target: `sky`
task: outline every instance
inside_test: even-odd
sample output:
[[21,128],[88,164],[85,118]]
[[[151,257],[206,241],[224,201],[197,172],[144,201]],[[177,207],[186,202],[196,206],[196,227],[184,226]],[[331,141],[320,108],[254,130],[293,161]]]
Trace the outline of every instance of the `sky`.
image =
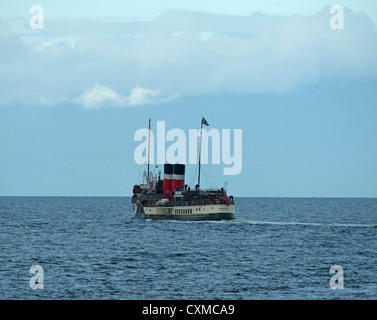
[[[134,151],[140,143],[134,140],[135,131],[146,128],[150,117],[155,135],[157,121],[165,121],[167,131],[178,128],[188,135],[189,129],[199,129],[202,116],[210,123],[209,129],[242,129],[242,171],[235,175],[224,175],[225,163],[203,165],[201,187],[223,186],[226,180],[229,193],[235,196],[266,197],[377,197],[377,107],[377,6],[374,1],[345,1],[334,3],[322,1],[115,1],[15,1],[2,4],[0,12],[0,196],[131,196],[133,184],[139,183],[143,168],[135,162]],[[331,22],[335,14],[329,11],[334,4],[343,7],[343,29],[333,29]],[[37,13],[29,9],[37,3],[43,10],[43,29],[33,29],[31,21]],[[186,182],[192,186],[196,183],[197,166],[186,165]],[[230,150],[234,149],[233,136]]]

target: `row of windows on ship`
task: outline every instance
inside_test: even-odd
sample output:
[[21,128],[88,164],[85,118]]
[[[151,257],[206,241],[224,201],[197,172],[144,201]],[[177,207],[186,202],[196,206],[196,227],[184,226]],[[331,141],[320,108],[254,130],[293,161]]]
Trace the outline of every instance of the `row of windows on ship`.
[[[174,209],[174,213],[177,214],[188,214],[193,213],[193,209],[191,208],[186,208],[182,209]],[[195,208],[195,211],[201,211],[201,209],[199,208]],[[144,209],[147,211],[151,211],[153,209]],[[205,210],[204,208],[203,210]],[[213,210],[213,207],[212,208]]]
[[[193,213],[193,209],[191,208],[186,208],[182,209],[174,209],[174,212],[177,214],[188,214]],[[201,209],[199,208],[195,208],[196,211],[201,211]],[[152,210],[150,209],[148,210],[150,211]],[[147,212],[148,209],[146,209]]]

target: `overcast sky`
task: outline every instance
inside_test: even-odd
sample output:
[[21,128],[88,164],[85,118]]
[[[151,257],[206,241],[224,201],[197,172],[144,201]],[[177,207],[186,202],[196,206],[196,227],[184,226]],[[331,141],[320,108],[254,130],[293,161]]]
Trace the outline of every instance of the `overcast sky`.
[[[318,196],[375,197],[377,192],[376,109],[377,60],[376,5],[374,1],[345,1],[335,4],[344,6],[344,30],[333,30],[330,26],[332,4],[322,1],[150,1],[40,1],[44,16],[44,30],[33,30],[28,23],[33,15],[29,11],[34,2],[18,1],[2,4],[0,22],[0,195],[130,195],[133,183],[138,182],[139,168],[134,161],[133,152],[138,144],[133,141],[135,130],[145,127],[150,116],[155,127],[157,120],[165,120],[169,128],[198,128],[203,113],[213,129],[238,128],[243,130],[243,169],[240,175],[230,177],[222,175],[222,165],[215,165],[208,174],[207,185],[222,185],[225,180],[229,180],[229,189],[238,196]],[[195,176],[195,168],[188,168],[188,173]]]

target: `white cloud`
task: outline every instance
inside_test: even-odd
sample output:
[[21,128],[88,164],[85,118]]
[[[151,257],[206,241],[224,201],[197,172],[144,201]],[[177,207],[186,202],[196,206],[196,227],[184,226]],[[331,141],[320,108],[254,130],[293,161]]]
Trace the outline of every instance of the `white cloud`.
[[132,89],[129,95],[123,95],[118,93],[112,89],[103,85],[95,84],[94,86],[86,89],[83,94],[74,100],[76,102],[80,104],[85,108],[92,109],[103,107],[131,107],[164,102],[170,101],[170,100],[176,98],[173,96],[167,97],[163,97],[158,91],[140,87],[136,87]]
[[111,105],[118,106],[122,104],[123,97],[110,88],[97,84],[92,87],[85,90],[85,92],[76,100],[85,108],[98,108],[104,105]]
[[169,101],[179,96],[227,93],[282,93],[297,89],[301,86],[315,83],[332,78],[351,80],[370,77],[377,78],[377,33],[373,24],[366,15],[355,13],[345,8],[344,30],[332,30],[328,24],[332,16],[328,7],[313,16],[292,15],[288,16],[272,16],[261,14],[253,14],[248,17],[176,11],[167,12],[154,21],[119,23],[83,20],[49,20],[49,28],[35,33],[29,30],[22,34],[0,34],[0,102],[15,103],[39,103],[41,95],[46,101],[76,101],[86,108],[139,106]]
[[134,87],[136,88],[133,88],[130,94],[127,98],[127,104],[131,106],[135,106],[153,103],[154,99],[159,98],[160,94],[155,90],[148,89],[139,87]]

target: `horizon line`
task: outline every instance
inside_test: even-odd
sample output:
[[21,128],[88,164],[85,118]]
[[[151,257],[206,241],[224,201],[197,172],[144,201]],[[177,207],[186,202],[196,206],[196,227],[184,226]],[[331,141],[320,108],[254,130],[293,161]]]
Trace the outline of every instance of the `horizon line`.
[[[377,197],[363,196],[307,196],[234,196],[234,198],[288,198],[317,199],[377,199]],[[0,195],[0,198],[11,197],[65,197],[80,198],[78,197],[95,198],[129,198],[133,197],[130,195],[124,196],[126,195]]]

